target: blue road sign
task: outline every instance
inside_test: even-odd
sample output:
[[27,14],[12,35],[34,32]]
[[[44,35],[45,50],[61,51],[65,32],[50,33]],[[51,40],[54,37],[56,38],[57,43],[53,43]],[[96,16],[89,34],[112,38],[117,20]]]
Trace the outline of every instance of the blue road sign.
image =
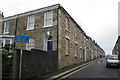
[[17,42],[25,43],[29,43],[29,36],[23,36],[15,35],[14,37],[14,41]]

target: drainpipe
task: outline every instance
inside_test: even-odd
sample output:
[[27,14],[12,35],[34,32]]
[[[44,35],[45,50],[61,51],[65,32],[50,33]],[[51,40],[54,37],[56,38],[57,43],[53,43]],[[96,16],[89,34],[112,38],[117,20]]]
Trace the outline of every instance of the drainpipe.
[[58,65],[59,63],[59,59],[58,61],[59,55],[59,48],[58,50],[59,44],[59,9],[60,3],[57,9],[57,69],[59,67]]

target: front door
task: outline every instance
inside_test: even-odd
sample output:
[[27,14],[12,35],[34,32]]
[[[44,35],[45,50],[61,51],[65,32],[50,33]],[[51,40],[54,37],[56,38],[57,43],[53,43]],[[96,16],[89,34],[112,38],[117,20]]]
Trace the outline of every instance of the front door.
[[48,51],[52,51],[53,49],[53,41],[47,41],[47,49]]

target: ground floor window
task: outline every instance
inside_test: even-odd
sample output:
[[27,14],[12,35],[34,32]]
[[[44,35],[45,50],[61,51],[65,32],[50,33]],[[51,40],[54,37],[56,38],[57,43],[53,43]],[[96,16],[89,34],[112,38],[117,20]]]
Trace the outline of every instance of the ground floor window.
[[33,38],[29,38],[29,43],[26,43],[26,50],[29,50],[34,49],[34,39]]
[[0,39],[0,48],[2,48],[2,39]]
[[12,43],[12,39],[7,38],[3,38],[1,41],[1,45],[4,47],[7,45],[11,45]]
[[80,58],[82,58],[82,55],[83,51],[81,47],[80,48]]
[[75,55],[76,59],[78,56],[78,45],[79,44],[75,43]]
[[69,38],[70,37],[66,38],[66,55],[70,55],[70,39]]

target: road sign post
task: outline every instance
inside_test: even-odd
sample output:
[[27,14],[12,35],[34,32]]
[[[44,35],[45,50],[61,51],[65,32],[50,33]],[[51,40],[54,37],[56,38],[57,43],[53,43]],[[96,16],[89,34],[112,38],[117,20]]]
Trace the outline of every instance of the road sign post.
[[21,46],[20,55],[20,62],[19,66],[20,64],[19,71],[19,77],[21,80],[21,76],[22,66],[22,52],[23,54],[22,50],[23,51]]
[[29,43],[29,37],[27,36],[21,36],[15,35],[14,40],[15,42],[19,42],[20,44],[21,49],[20,52],[20,58],[19,71],[19,79],[21,79],[22,66],[22,57],[23,51],[24,43]]

